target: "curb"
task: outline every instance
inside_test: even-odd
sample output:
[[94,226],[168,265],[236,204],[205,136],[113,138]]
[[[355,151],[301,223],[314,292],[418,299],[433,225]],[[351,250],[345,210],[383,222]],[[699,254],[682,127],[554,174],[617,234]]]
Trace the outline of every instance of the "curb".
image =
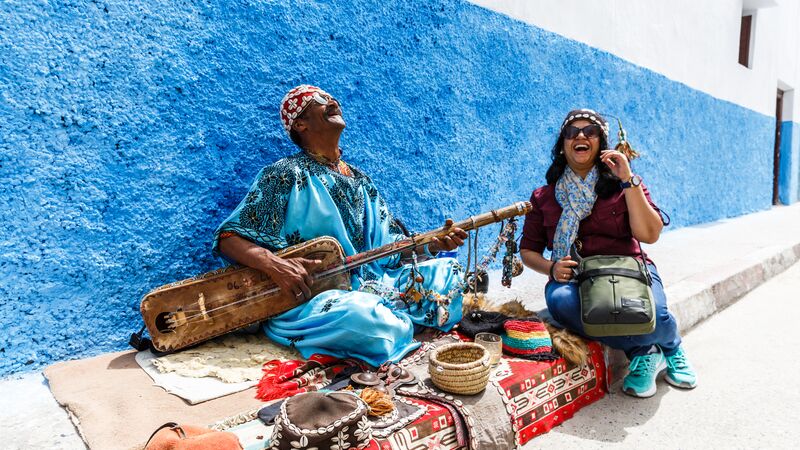
[[[721,269],[697,274],[665,289],[669,309],[678,322],[679,333],[684,334],[707,319],[720,312],[771,278],[781,273],[800,260],[800,242],[777,252],[775,248],[749,255],[747,259],[751,263],[744,269],[736,269],[742,266],[741,261]],[[614,393],[610,386],[621,381],[627,371],[628,361],[623,352],[604,346],[607,366],[610,393]]]
[[777,252],[772,251],[767,255],[762,252],[749,256],[750,264],[744,269],[735,269],[741,267],[741,263],[710,272],[701,273],[666,289],[669,307],[679,324],[679,331],[685,333],[704,320],[729,306],[746,294],[771,278],[787,269],[800,259],[800,242],[790,247]]

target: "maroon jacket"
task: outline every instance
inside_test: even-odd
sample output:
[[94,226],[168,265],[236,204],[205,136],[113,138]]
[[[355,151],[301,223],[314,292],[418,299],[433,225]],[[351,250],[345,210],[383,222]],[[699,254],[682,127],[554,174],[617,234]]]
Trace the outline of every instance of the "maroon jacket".
[[[606,199],[598,197],[590,214],[579,224],[578,237],[582,244],[579,256],[610,255],[639,256],[639,247],[632,235],[624,192],[619,192]],[[555,197],[555,185],[545,185],[533,191],[531,198],[532,210],[526,215],[520,247],[540,253],[546,248],[552,250],[554,235],[562,210]],[[659,209],[651,200],[648,189],[642,184],[643,191],[650,205],[660,213]]]

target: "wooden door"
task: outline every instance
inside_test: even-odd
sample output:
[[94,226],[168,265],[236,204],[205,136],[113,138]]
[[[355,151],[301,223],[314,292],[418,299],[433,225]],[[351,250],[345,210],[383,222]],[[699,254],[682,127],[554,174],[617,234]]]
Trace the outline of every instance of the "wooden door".
[[774,154],[773,177],[773,195],[772,204],[777,205],[780,203],[779,198],[779,187],[780,165],[781,128],[782,116],[783,91],[779,89],[777,90],[776,107],[776,122],[775,141]]

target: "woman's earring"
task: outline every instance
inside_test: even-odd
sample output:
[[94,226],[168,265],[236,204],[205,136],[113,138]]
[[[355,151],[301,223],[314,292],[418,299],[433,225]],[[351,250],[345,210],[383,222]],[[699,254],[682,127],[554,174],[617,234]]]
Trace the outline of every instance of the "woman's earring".
[[560,149],[559,154],[563,154],[562,155],[565,153],[563,152],[565,151],[561,150]]

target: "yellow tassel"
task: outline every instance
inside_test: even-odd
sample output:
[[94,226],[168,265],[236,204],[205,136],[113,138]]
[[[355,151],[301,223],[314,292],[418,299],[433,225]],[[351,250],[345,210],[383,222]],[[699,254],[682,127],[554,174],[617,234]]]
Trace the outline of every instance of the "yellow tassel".
[[622,125],[621,120],[617,119],[619,128],[618,135],[618,143],[615,147],[615,150],[619,151],[625,155],[628,159],[630,161],[639,157],[639,153],[633,149],[627,140],[627,134]]
[[367,403],[369,410],[368,414],[371,416],[378,417],[382,416],[391,412],[395,409],[394,405],[389,395],[371,388],[365,388],[361,391],[360,398]]

